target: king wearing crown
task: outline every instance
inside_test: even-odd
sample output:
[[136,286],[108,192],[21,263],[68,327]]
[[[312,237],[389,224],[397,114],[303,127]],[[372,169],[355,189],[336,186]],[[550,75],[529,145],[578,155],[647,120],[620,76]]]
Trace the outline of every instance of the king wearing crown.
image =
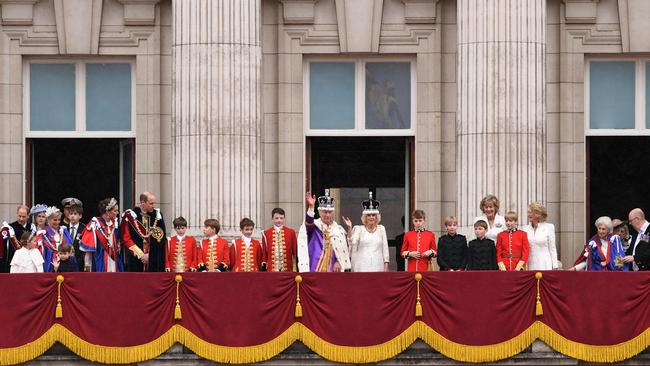
[[300,272],[337,272],[350,270],[351,266],[345,230],[333,220],[334,208],[334,198],[329,196],[329,190],[325,189],[325,195],[318,198],[319,219],[314,219],[314,209],[316,198],[307,192],[305,197],[309,207],[303,224],[300,229],[298,237],[298,263]]

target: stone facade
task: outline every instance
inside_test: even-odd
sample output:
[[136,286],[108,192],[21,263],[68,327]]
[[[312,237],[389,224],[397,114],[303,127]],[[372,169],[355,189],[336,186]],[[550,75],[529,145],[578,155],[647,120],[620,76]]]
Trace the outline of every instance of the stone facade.
[[[259,0],[206,2],[169,0],[0,0],[0,121],[7,132],[0,137],[0,212],[4,218],[12,218],[15,206],[29,198],[25,150],[24,68],[26,60],[42,58],[98,59],[120,55],[135,62],[135,191],[155,191],[168,220],[179,214],[189,215],[195,231],[205,216],[221,217],[228,234],[235,234],[239,217],[248,216],[267,226],[271,207],[284,206],[291,226],[297,227],[303,217],[305,184],[304,66],[313,57],[412,57],[416,63],[415,156],[415,205],[427,211],[429,224],[438,234],[443,229],[442,218],[450,214],[461,215],[463,225],[479,213],[478,201],[483,194],[495,193],[503,200],[502,211],[517,209],[523,219],[527,202],[541,199],[549,209],[549,221],[555,223],[561,259],[565,266],[572,261],[591,227],[586,218],[585,65],[590,56],[649,53],[650,6],[643,0],[570,0],[524,1],[514,8],[499,0],[483,2],[484,9],[467,0]],[[504,52],[523,52],[525,67],[514,68],[507,57],[491,58],[489,48],[502,43],[511,44]],[[520,27],[505,33],[484,33],[470,25],[489,25],[493,20],[516,27],[524,19],[532,21],[528,28]],[[467,150],[476,143],[479,149],[495,149],[483,155]],[[506,112],[517,103],[530,112]],[[468,95],[467,90],[480,90],[484,94]],[[502,143],[511,145],[508,150],[499,150]],[[478,129],[479,119],[486,124]]]

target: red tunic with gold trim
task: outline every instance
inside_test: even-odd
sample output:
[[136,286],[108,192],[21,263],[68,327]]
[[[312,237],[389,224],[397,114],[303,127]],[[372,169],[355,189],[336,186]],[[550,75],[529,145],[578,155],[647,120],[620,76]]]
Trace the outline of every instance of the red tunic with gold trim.
[[195,238],[191,236],[185,236],[181,238],[174,236],[168,241],[169,245],[165,259],[165,270],[169,272],[180,272],[195,271],[197,266],[197,261],[198,253],[197,244]]
[[496,248],[497,262],[500,268],[509,271],[519,270],[524,269],[528,259],[530,248],[527,233],[520,230],[515,230],[511,232],[507,231],[500,232],[497,236]]
[[263,261],[263,250],[260,242],[254,239],[251,239],[250,245],[246,246],[243,238],[233,240],[230,250],[230,254],[232,266],[232,272],[260,272]]
[[280,272],[291,272],[295,271],[294,264],[297,253],[297,238],[294,230],[283,226],[277,231],[275,226],[263,231],[262,241],[262,245],[264,252],[263,262],[267,263],[267,271]]
[[430,258],[420,257],[422,258],[415,258],[407,257],[408,252],[418,252],[421,254],[427,251],[432,250],[435,256],[437,253],[436,239],[434,233],[426,230],[419,231],[410,231],[405,233],[403,244],[401,250],[401,254],[403,258],[407,258],[408,262],[406,270],[414,272],[427,271],[429,266]]
[[205,267],[206,270],[210,272],[217,272],[220,264],[225,271],[230,267],[230,255],[227,241],[226,240],[215,235],[214,237],[201,240],[201,246],[198,251],[198,267]]

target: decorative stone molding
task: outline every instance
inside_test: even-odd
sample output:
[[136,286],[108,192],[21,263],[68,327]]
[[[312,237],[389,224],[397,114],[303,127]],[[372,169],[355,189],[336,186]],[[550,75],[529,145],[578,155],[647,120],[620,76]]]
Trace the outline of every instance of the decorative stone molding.
[[1,19],[3,25],[33,25],[33,5],[40,0],[0,0]]
[[293,27],[285,30],[289,37],[295,39],[299,39],[299,44],[302,46],[312,46],[316,45],[329,46],[339,46],[339,40],[338,33],[335,31],[314,30],[313,28],[293,28]]
[[597,26],[595,25],[588,28],[579,27],[581,28],[567,28],[567,33],[577,39],[581,39],[583,45],[618,45],[622,44],[621,33],[617,27],[609,25]]
[[147,40],[154,32],[154,28],[145,28],[143,29],[139,28],[136,30],[130,29],[120,33],[115,33],[101,32],[99,47],[136,47],[140,46],[140,41]]
[[623,48],[623,52],[650,52],[650,38],[647,36],[650,31],[650,1],[644,0],[618,0],[619,17],[622,42]]
[[124,8],[124,25],[154,25],[155,21],[155,7],[159,2],[161,0],[116,0],[123,4]]
[[313,24],[314,22],[315,10],[314,12],[315,4],[318,0],[280,0],[283,5],[283,14],[284,24]]
[[393,45],[419,45],[422,39],[427,39],[436,29],[433,25],[415,24],[417,25],[398,26],[399,29],[394,29],[389,25],[384,25],[380,35],[380,45],[384,46]]
[[597,19],[597,7],[600,0],[562,0],[565,5],[565,18],[567,23],[595,23]]
[[383,0],[335,0],[341,53],[370,52],[378,52],[383,9]]
[[14,28],[10,29],[3,29],[3,33],[13,40],[18,40],[19,47],[57,47],[58,43],[55,33],[34,33],[32,27],[18,29]]
[[100,29],[102,12],[103,0],[54,0],[54,4],[57,32],[59,44],[59,50],[61,54],[98,54]]
[[405,7],[405,23],[410,24],[427,23],[431,24],[436,22],[437,12],[437,4],[440,0],[402,0]]

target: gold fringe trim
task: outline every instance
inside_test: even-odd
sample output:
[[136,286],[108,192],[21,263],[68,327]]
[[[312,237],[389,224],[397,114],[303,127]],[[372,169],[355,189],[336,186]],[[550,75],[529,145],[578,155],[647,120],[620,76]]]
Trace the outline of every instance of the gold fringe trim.
[[463,362],[492,362],[512,357],[527,348],[536,338],[541,340],[557,351],[569,357],[588,362],[617,362],[633,357],[647,348],[650,344],[650,328],[631,340],[613,345],[602,346],[583,344],[569,340],[560,335],[547,325],[537,321],[516,337],[498,344],[475,346],[464,345],[448,340],[421,321],[417,321],[403,332],[394,338],[382,344],[360,347],[336,345],[325,341],[301,323],[294,323],[284,332],[274,339],[262,344],[242,347],[221,346],[202,340],[190,331],[179,325],[175,325],[157,339],[142,345],[127,347],[110,347],[91,344],[80,338],[60,324],[55,324],[37,340],[19,347],[0,349],[0,365],[9,365],[21,363],[37,358],[46,351],[56,342],[60,342],[77,355],[85,359],[102,363],[121,364],[139,362],[155,358],[167,350],[176,343],[181,343],[201,357],[215,362],[240,364],[265,361],[279,354],[296,341],[300,341],[320,356],[330,361],[350,363],[370,363],[389,359],[404,351],[418,338],[450,359]]

